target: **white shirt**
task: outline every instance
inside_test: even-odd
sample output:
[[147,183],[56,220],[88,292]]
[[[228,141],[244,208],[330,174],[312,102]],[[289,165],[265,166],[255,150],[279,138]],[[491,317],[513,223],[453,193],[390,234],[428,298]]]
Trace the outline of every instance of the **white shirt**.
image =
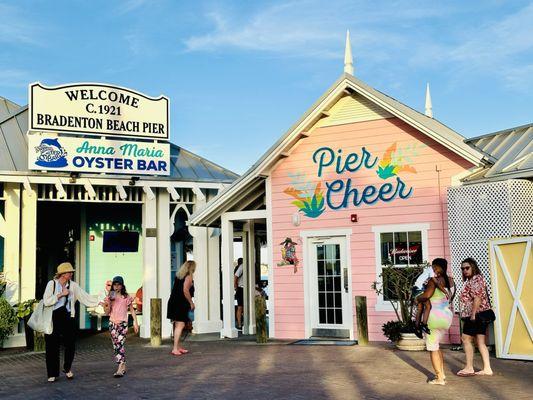
[[434,276],[433,268],[431,266],[425,268],[416,280],[414,284],[414,286],[418,288],[418,289],[422,289],[424,285],[424,283]]
[[240,264],[235,272],[235,277],[239,278],[238,279],[238,287],[243,287],[243,266],[244,265]]
[[[72,294],[73,293],[69,291],[69,295],[61,297],[54,305],[53,311],[61,307],[66,306],[66,310],[70,313],[70,306]],[[55,291],[54,295],[58,296],[62,292],[64,287],[56,280],[55,289]]]

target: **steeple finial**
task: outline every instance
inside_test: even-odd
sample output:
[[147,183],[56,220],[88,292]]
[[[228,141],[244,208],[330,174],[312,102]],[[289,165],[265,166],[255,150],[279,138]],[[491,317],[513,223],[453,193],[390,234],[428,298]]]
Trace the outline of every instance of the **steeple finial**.
[[431,98],[430,89],[429,83],[427,83],[426,89],[425,108],[425,115],[431,118],[433,118],[432,106],[432,102]]
[[349,30],[347,30],[346,37],[345,51],[344,62],[344,72],[348,74],[353,75],[354,73],[353,60],[351,47]]

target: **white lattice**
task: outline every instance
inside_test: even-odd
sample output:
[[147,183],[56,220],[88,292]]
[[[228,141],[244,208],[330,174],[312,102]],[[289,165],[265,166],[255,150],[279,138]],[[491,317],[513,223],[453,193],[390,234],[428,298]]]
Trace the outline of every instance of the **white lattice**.
[[525,180],[509,180],[510,190],[511,224],[511,234],[514,236],[523,236],[533,235],[533,182]]
[[509,190],[506,180],[501,182],[487,183],[448,188],[448,197],[449,229],[451,242],[460,242],[483,241],[496,237],[508,237],[511,233],[511,228],[509,202]]
[[460,269],[461,263],[465,258],[470,257],[477,261],[476,262],[487,283],[489,294],[493,291],[491,288],[488,241],[471,241],[473,242],[450,243],[452,271],[457,290],[457,295],[454,302],[455,311],[459,311],[459,297],[458,295],[462,289],[462,274]]

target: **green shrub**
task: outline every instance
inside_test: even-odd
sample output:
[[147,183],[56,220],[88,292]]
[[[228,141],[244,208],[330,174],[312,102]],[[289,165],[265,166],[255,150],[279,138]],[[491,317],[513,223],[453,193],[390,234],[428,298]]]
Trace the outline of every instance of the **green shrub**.
[[384,334],[388,339],[389,341],[393,342],[393,343],[398,341],[401,337],[401,333],[402,333],[404,327],[404,323],[400,321],[389,321],[385,323],[384,323],[382,327],[382,330]]
[[0,297],[0,346],[4,341],[4,340],[12,334],[17,323],[18,323],[18,319],[16,313],[14,309],[8,302],[4,297]]

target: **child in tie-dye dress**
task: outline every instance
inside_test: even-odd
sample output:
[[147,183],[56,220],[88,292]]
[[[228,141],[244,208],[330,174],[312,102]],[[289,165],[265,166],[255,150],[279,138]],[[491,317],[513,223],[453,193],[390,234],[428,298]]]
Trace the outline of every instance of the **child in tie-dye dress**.
[[113,345],[115,357],[115,361],[118,365],[118,368],[114,375],[116,377],[121,377],[126,373],[125,354],[125,343],[128,327],[128,309],[133,317],[134,325],[134,332],[138,333],[139,329],[135,311],[133,305],[133,299],[126,291],[122,276],[116,276],[112,282],[112,289],[109,294],[105,299],[105,306],[106,312],[110,315],[109,322],[109,328]]

